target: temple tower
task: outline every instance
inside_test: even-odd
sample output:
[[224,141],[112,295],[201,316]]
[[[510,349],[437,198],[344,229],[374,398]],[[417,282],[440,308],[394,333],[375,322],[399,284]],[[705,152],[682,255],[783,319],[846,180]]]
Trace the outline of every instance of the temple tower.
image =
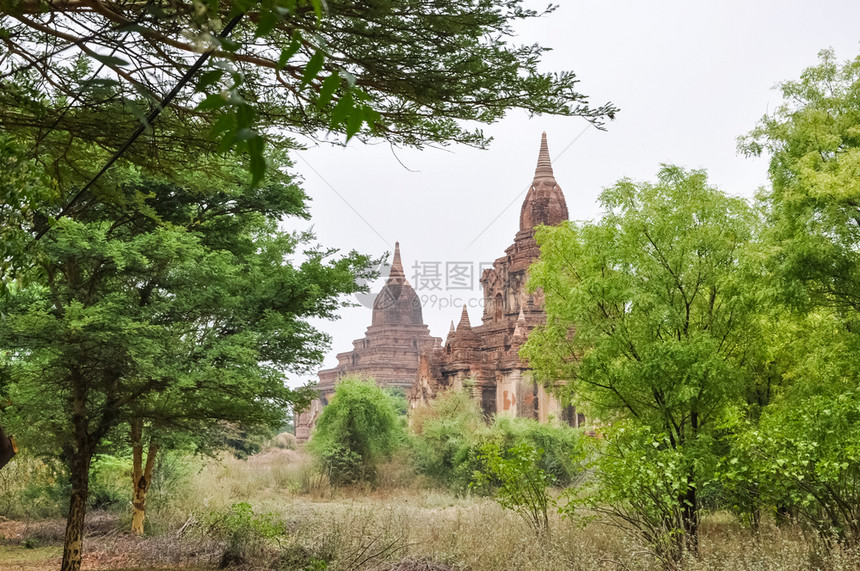
[[410,392],[410,406],[415,407],[425,404],[441,390],[458,389],[468,382],[473,394],[487,415],[491,414],[534,418],[544,422],[552,418],[576,425],[582,418],[570,407],[563,407],[543,387],[532,380],[530,367],[518,355],[532,328],[545,323],[544,300],[541,291],[529,293],[526,287],[528,267],[538,258],[540,250],[534,238],[537,225],[558,225],[568,219],[568,211],[563,193],[554,176],[545,132],[543,132],[534,176],[521,208],[519,228],[513,242],[480,278],[483,289],[484,306],[481,325],[474,327],[469,325],[466,309],[456,330],[452,329],[442,348],[430,348],[424,351],[415,384]]
[[420,354],[423,350],[441,345],[441,338],[431,337],[428,326],[424,324],[420,299],[406,278],[401,259],[399,243],[396,243],[392,265],[386,282],[374,300],[371,324],[366,331],[364,337],[353,341],[353,350],[337,354],[338,366],[318,372],[320,398],[313,402],[309,410],[299,415],[296,424],[296,436],[301,441],[307,440],[319,414],[333,394],[338,381],[345,376],[355,376],[375,380],[379,386],[407,390],[412,386],[417,373]]

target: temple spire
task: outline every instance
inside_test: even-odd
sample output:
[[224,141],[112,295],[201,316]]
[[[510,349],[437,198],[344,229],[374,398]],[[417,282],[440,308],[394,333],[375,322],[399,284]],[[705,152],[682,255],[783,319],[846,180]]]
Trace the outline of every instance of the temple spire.
[[552,168],[551,161],[548,148],[546,132],[543,132],[542,135],[540,148],[535,175],[535,179],[542,178],[554,178],[554,174]]
[[534,178],[521,208],[520,223],[520,230],[524,231],[532,229],[539,225],[545,225],[552,226],[568,219],[568,211],[563,194],[554,176],[549,153],[546,133],[542,132],[540,149]]
[[471,330],[470,320],[468,314],[467,307],[464,303],[460,321],[457,327],[457,331],[466,330]]
[[400,254],[399,243],[396,241],[394,254],[388,277],[385,284],[380,290],[374,301],[372,325],[424,325],[420,300],[406,278]]
[[393,278],[405,278],[405,273],[402,264],[399,246],[399,242],[396,242],[392,265],[389,275],[389,281]]

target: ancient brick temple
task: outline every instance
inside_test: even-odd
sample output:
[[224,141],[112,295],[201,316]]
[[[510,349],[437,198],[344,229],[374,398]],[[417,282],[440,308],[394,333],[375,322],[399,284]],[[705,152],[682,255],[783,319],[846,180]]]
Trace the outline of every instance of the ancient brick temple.
[[423,321],[420,299],[405,277],[397,244],[389,278],[374,302],[372,321],[363,338],[353,341],[354,350],[337,355],[338,367],[318,372],[320,397],[296,420],[296,437],[302,441],[308,438],[319,414],[334,392],[336,382],[345,375],[373,378],[381,386],[409,389],[410,407],[415,408],[427,403],[443,390],[468,388],[487,414],[534,418],[546,423],[552,418],[578,426],[583,419],[572,406],[563,406],[542,386],[532,381],[528,365],[518,355],[532,328],[545,322],[544,301],[541,292],[528,293],[526,286],[528,268],[539,256],[539,248],[534,238],[536,226],[555,225],[569,218],[563,193],[554,176],[544,132],[542,139],[534,178],[521,209],[519,229],[512,244],[481,277],[484,302],[481,324],[473,328],[465,306],[456,329],[453,324],[444,345],[439,338],[432,337]]
[[323,370],[318,373],[320,398],[312,402],[310,409],[300,414],[296,420],[296,436],[299,441],[307,440],[319,414],[333,394],[338,380],[347,375],[375,380],[381,386],[408,390],[414,385],[420,355],[423,350],[441,346],[441,339],[430,335],[429,329],[423,321],[422,307],[417,294],[407,280],[403,269],[399,247],[397,242],[391,268],[386,283],[374,301],[371,325],[367,329],[363,338],[353,341],[353,350],[338,354],[338,365],[331,369]]
[[457,328],[452,327],[443,347],[430,346],[422,352],[417,376],[409,397],[411,408],[422,406],[445,389],[467,387],[479,401],[486,414],[535,418],[544,423],[553,418],[575,425],[583,420],[571,406],[564,407],[540,385],[531,379],[529,366],[518,355],[532,328],[545,322],[544,301],[541,292],[528,293],[526,286],[528,268],[539,256],[539,247],[534,238],[536,226],[555,225],[568,219],[568,212],[562,191],[553,174],[545,132],[542,139],[534,178],[521,209],[519,229],[512,244],[481,277],[484,303],[481,324],[472,328],[468,312],[464,306]]

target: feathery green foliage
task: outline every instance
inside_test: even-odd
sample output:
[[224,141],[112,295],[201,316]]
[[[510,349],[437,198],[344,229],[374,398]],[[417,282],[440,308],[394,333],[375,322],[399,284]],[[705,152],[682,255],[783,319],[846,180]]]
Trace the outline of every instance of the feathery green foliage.
[[473,484],[477,486],[494,487],[493,497],[503,508],[512,510],[520,516],[538,536],[542,537],[549,533],[549,509],[556,506],[555,500],[548,491],[553,479],[538,465],[545,451],[526,442],[521,442],[504,450],[496,443],[488,442],[479,447],[479,456],[483,469],[473,473]]
[[[597,460],[598,476],[610,507],[620,519],[637,527],[640,513],[650,512],[695,551],[700,507],[698,493],[712,476],[716,425],[725,414],[742,403],[752,376],[744,361],[748,346],[754,345],[755,301],[743,279],[742,257],[745,245],[752,239],[756,220],[745,201],[731,198],[708,185],[705,173],[664,165],[656,183],[635,183],[625,179],[604,191],[600,200],[607,212],[601,221],[540,228],[537,237],[542,249],[541,259],[532,266],[530,286],[545,291],[548,323],[531,334],[523,353],[545,382],[567,381],[563,389],[587,406],[587,415],[615,426],[606,432],[607,442]],[[671,480],[664,486],[635,485],[618,475],[649,470]],[[676,549],[669,556],[675,560],[682,554]]]
[[774,270],[784,281],[784,295],[795,304],[834,306],[856,315],[860,308],[860,188],[860,56],[840,64],[831,50],[820,52],[820,64],[804,70],[799,80],[783,82],[780,86],[784,102],[775,112],[763,118],[755,129],[741,141],[740,149],[750,155],[771,154],[769,174],[772,185],[760,198],[767,205],[772,249],[771,262]]
[[[195,168],[186,176],[169,181],[128,168],[113,171],[112,201],[80,204],[50,226],[44,240],[33,239],[48,221],[28,212],[0,221],[5,234],[20,236],[22,263],[0,303],[4,321],[0,331],[0,373],[12,403],[3,413],[3,425],[15,431],[24,447],[62,456],[68,467],[72,485],[66,554],[80,554],[80,539],[89,491],[90,464],[95,455],[125,446],[130,424],[143,427],[154,445],[168,448],[179,440],[205,450],[217,447],[227,423],[244,428],[281,425],[289,406],[307,401],[312,393],[285,387],[285,370],[304,372],[319,362],[329,337],[309,325],[308,318],[332,318],[344,303],[343,295],[357,291],[356,276],[364,275],[370,260],[353,252],[343,257],[313,244],[312,234],[283,232],[277,226],[289,216],[306,217],[303,194],[280,169],[265,184],[253,186],[247,173],[229,159],[207,156],[194,159]],[[48,213],[60,205],[41,202]]]
[[[497,449],[503,457],[512,449],[523,446],[542,451],[535,459],[535,469],[544,474],[548,485],[563,487],[572,483],[581,473],[582,432],[565,425],[543,425],[532,419],[497,417],[488,425],[477,402],[466,391],[445,391],[427,407],[413,412],[412,423],[413,432],[412,447],[417,469],[445,486],[463,493],[470,489],[477,473],[489,474],[485,458],[487,450]],[[492,492],[488,486],[479,491]]]
[[[546,15],[553,7],[538,11],[528,8],[523,0],[464,0],[456,3],[427,0],[354,2],[208,0],[204,2],[155,0],[99,4],[100,9],[80,10],[70,4],[23,0],[3,3],[0,27],[4,40],[0,62],[0,128],[24,133],[67,165],[77,162],[61,149],[76,146],[76,140],[98,143],[111,152],[120,147],[134,129],[143,124],[148,145],[137,144],[125,156],[152,171],[176,171],[187,154],[235,148],[248,155],[255,183],[266,169],[266,143],[283,149],[295,145],[283,133],[316,136],[336,133],[414,146],[460,142],[483,147],[489,140],[469,123],[492,123],[516,107],[534,113],[582,116],[599,126],[618,111],[611,103],[593,107],[579,90],[574,72],[545,73],[538,68],[546,47],[514,44],[515,23]],[[205,52],[209,58],[171,102],[164,99]],[[163,105],[167,108],[152,125],[148,124],[150,112]],[[222,37],[229,22],[237,25]]]
[[371,380],[365,381],[353,378],[344,378],[338,383],[333,397],[320,416],[308,447],[320,460],[332,483],[338,485],[375,481],[378,463],[396,449],[403,441],[402,427],[398,420],[393,398]]
[[752,422],[736,437],[735,454],[727,459],[723,468],[728,482],[741,489],[756,481],[755,492],[780,514],[800,518],[825,536],[853,546],[860,538],[857,513],[860,464],[856,445],[860,419],[856,390],[860,376],[855,356],[860,348],[860,96],[860,57],[839,63],[831,50],[821,51],[819,64],[804,70],[799,79],[779,85],[785,102],[741,141],[741,149],[749,154],[770,153],[770,188],[759,197],[767,218],[764,259],[773,276],[771,292],[792,311],[779,355],[783,384],[770,405],[763,410],[760,424]]

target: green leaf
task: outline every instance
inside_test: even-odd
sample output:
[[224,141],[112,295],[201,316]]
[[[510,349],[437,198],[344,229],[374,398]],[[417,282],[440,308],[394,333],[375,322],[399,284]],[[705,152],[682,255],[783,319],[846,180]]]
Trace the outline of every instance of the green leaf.
[[301,85],[304,86],[308,84],[317,77],[318,73],[322,70],[325,60],[325,53],[321,50],[317,50],[317,52],[311,57],[306,66],[303,75]]
[[301,46],[301,33],[297,31],[293,33],[291,42],[287,48],[282,51],[278,61],[278,70],[283,69],[291,58],[297,53]]
[[226,106],[227,102],[223,95],[219,93],[210,94],[197,105],[197,109],[203,111],[216,109]]
[[316,103],[317,108],[320,109],[328,104],[341,82],[340,74],[334,73],[324,80],[321,87],[318,99]]
[[275,28],[281,19],[278,14],[275,13],[271,10],[261,10],[256,30],[255,31],[255,37],[259,38],[270,34]]
[[218,42],[223,49],[229,52],[235,52],[241,47],[241,43],[237,41],[230,38],[218,38]]
[[98,61],[104,65],[110,67],[121,67],[128,66],[129,62],[119,57],[111,55],[93,54],[89,56]]
[[210,136],[215,138],[233,128],[235,124],[235,119],[230,113],[226,113],[220,115],[215,121],[210,131]]
[[249,155],[250,169],[252,177],[252,186],[257,186],[262,180],[265,174],[267,166],[264,154],[265,143],[263,138],[255,133],[246,142]]
[[347,91],[341,99],[337,103],[332,111],[330,124],[331,130],[336,130],[347,118],[350,114],[354,112],[354,104],[351,91]]
[[322,20],[323,14],[323,0],[310,0],[311,3],[314,9],[315,14],[318,22]]
[[363,108],[356,108],[352,113],[347,116],[346,123],[346,127],[347,141],[357,133],[359,132],[363,123]]
[[219,81],[223,77],[224,71],[222,70],[210,70],[200,75],[197,84],[197,91],[204,91],[208,87],[214,84]]

